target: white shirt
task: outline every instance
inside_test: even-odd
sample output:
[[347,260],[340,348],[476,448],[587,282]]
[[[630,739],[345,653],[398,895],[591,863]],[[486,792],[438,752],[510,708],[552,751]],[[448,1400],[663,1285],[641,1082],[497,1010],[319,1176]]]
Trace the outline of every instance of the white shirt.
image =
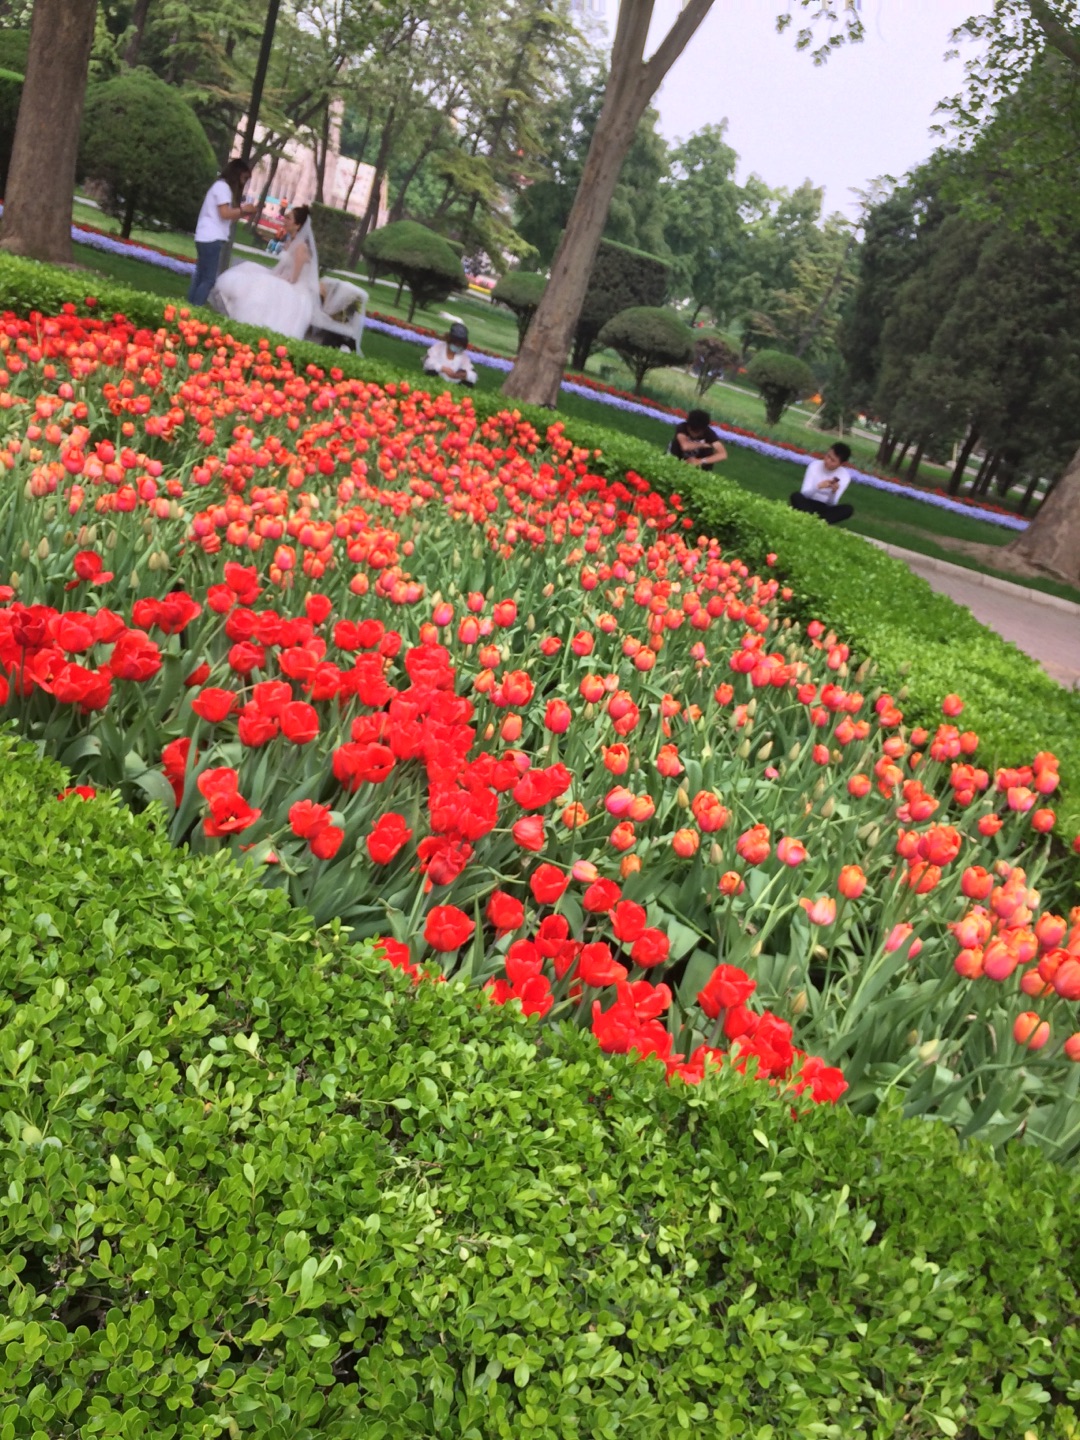
[[229,240],[230,222],[221,218],[219,209],[221,205],[233,206],[233,195],[228,182],[219,178],[209,189],[204,199],[199,215],[195,232],[195,241],[201,243]]
[[450,380],[450,376],[442,374],[443,366],[448,365],[455,369],[465,367],[468,383],[475,383],[477,378],[467,351],[460,351],[456,354],[450,354],[445,341],[440,340],[432,344],[427,351],[423,365],[424,371],[441,374],[444,380]]
[[[842,465],[833,471],[829,471],[822,460],[814,460],[807,467],[801,487],[801,493],[811,499],[827,504],[837,504],[851,482],[851,473]],[[836,482],[836,490],[822,488],[829,482]]]

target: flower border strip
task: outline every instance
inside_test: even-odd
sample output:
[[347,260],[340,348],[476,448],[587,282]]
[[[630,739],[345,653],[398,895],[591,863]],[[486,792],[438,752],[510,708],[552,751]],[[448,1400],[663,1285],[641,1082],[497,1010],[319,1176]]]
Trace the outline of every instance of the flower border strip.
[[[950,497],[852,470],[853,482],[910,499],[1016,531],[1026,531],[1029,523],[1019,517],[979,508]],[[571,380],[562,380],[561,389],[567,393],[594,400],[622,411],[657,419],[665,413],[656,408]],[[765,456],[795,464],[805,464],[812,456],[807,452],[799,452],[716,425],[717,431],[726,442],[747,448]],[[417,344],[427,343],[430,337],[410,329],[368,316],[365,326],[394,338]],[[469,349],[476,364],[506,372],[512,369],[513,361]]]

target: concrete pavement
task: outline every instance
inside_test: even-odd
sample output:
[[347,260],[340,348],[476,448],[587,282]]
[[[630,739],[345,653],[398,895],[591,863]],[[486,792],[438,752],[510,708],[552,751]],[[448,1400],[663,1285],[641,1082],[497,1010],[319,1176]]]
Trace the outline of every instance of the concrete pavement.
[[936,592],[943,593],[970,610],[976,618],[1032,657],[1055,679],[1068,688],[1080,688],[1080,605],[1073,602],[931,557],[877,541],[870,541],[923,577]]

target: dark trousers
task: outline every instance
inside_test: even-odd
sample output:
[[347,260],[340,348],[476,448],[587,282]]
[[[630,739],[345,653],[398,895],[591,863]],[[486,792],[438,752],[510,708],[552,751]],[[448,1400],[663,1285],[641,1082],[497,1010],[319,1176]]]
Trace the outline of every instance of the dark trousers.
[[844,504],[831,505],[805,496],[800,492],[794,492],[790,497],[790,507],[804,513],[816,515],[830,525],[838,524],[850,518],[854,512],[854,507]]
[[199,306],[204,305],[217,279],[224,241],[202,242],[196,241],[196,267],[188,293],[188,303]]

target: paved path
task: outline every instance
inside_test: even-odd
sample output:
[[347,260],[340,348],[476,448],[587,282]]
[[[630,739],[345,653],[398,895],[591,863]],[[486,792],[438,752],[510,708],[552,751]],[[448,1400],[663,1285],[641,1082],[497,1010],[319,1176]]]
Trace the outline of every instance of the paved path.
[[891,545],[873,542],[923,577],[935,591],[945,594],[970,610],[976,618],[1034,658],[1053,677],[1068,688],[1080,688],[1080,606],[1070,601]]

